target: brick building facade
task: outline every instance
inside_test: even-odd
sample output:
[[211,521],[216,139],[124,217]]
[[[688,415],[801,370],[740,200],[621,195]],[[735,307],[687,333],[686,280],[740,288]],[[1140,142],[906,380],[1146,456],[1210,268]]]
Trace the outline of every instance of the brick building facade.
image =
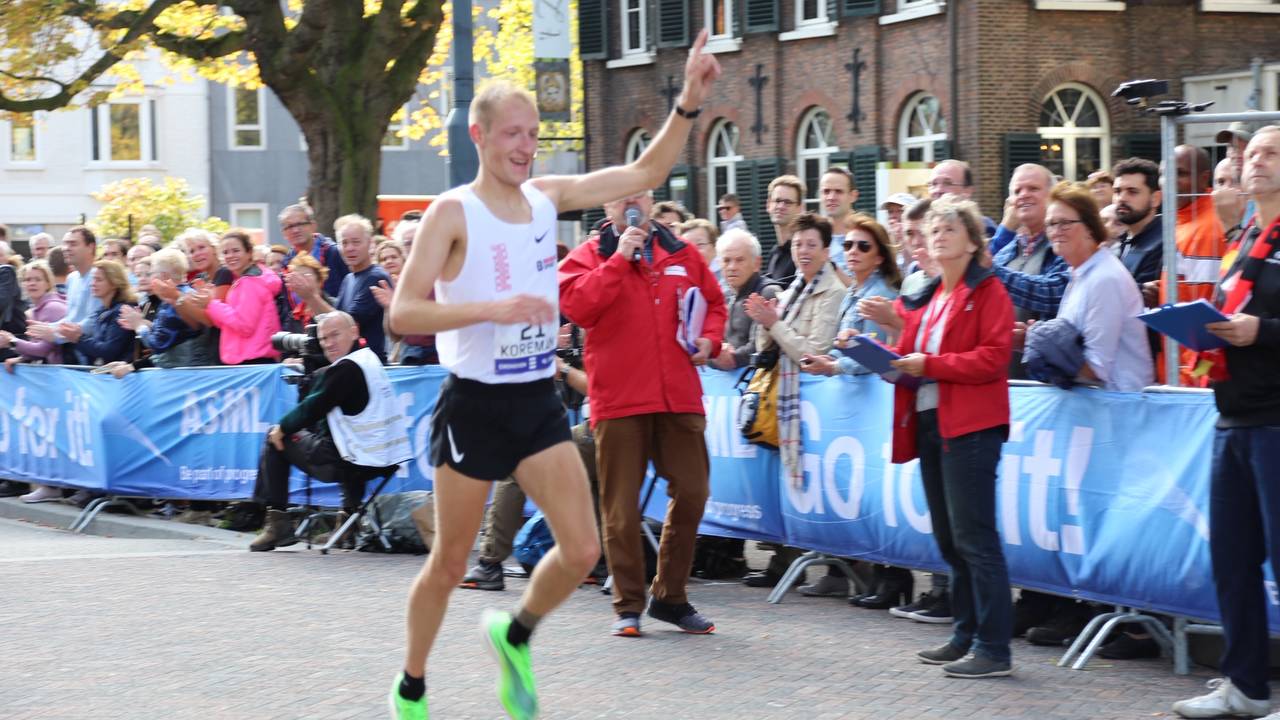
[[859,182],[862,209],[875,208],[875,169],[878,161],[927,162],[954,156],[972,163],[979,190],[976,196],[987,214],[998,216],[1010,170],[1021,162],[1042,162],[1069,179],[1082,179],[1092,170],[1130,155],[1158,157],[1158,124],[1109,95],[1124,80],[1152,77],[1172,79],[1171,97],[1182,97],[1181,77],[1247,69],[1253,56],[1280,61],[1280,45],[1250,39],[1280,37],[1280,0],[880,0],[579,0],[579,37],[586,88],[587,165],[592,169],[630,159],[661,126],[682,77],[688,42],[704,24],[714,30],[710,45],[725,71],[696,124],[682,161],[659,194],[679,198],[699,216],[710,217],[718,194],[732,189],[742,196],[749,226],[767,241],[773,240],[762,208],[766,185],[777,173],[793,172],[812,181],[830,164],[848,165]]

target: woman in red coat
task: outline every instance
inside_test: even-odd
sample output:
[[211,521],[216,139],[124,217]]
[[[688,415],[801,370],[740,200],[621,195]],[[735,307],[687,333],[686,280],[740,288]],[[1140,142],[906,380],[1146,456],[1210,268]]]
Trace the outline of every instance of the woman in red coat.
[[918,390],[899,383],[895,393],[893,461],[900,463],[918,457],[935,538],[941,554],[951,567],[952,637],[946,645],[917,653],[922,662],[941,665],[945,674],[956,677],[991,677],[1011,674],[1010,644],[1013,614],[1008,571],[996,525],[995,496],[996,471],[1009,423],[1008,367],[1014,322],[1013,308],[1002,284],[980,261],[986,239],[976,204],[945,198],[934,202],[926,221],[929,255],[943,271],[918,294],[900,297],[896,306],[905,323],[897,351],[904,356],[893,364],[900,370],[921,380]]

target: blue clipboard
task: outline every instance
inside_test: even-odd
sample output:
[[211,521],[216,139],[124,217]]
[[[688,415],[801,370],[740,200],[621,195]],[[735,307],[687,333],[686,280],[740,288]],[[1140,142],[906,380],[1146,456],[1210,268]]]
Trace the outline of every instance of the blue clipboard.
[[900,359],[902,356],[873,338],[865,335],[855,335],[848,340],[848,347],[840,349],[844,354],[889,382],[911,388],[917,388],[921,383],[921,379],[904,373],[890,365],[892,361]]
[[1229,320],[1226,316],[1204,299],[1165,306],[1147,311],[1138,315],[1139,319],[1153,329],[1172,338],[1182,345],[1196,351],[1200,351],[1225,347],[1229,344],[1224,340],[1208,332],[1205,328],[1205,324]]

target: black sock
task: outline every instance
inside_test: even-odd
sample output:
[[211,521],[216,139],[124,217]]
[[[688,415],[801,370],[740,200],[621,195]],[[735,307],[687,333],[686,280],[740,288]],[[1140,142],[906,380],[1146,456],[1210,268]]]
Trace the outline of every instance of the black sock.
[[405,700],[416,701],[422,698],[425,694],[425,678],[411,676],[408,672],[404,672],[399,687],[399,693]]
[[511,645],[522,645],[528,643],[534,629],[541,618],[522,608],[513,619],[508,629],[507,640]]

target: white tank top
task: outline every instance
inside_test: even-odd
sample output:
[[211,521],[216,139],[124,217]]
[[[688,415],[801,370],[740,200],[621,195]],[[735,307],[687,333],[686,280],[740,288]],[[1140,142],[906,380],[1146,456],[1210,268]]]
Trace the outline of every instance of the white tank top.
[[[533,212],[531,224],[510,224],[493,216],[469,185],[449,190],[442,197],[455,197],[462,201],[466,223],[466,254],[461,271],[453,281],[437,280],[435,288],[436,301],[446,303],[487,302],[528,293],[546,298],[558,311],[557,252],[556,231],[557,211],[552,201],[528,181],[520,187]],[[481,323],[436,334],[436,346],[441,364],[458,377],[493,384],[528,382],[553,376],[558,324],[554,321],[540,325]]]

